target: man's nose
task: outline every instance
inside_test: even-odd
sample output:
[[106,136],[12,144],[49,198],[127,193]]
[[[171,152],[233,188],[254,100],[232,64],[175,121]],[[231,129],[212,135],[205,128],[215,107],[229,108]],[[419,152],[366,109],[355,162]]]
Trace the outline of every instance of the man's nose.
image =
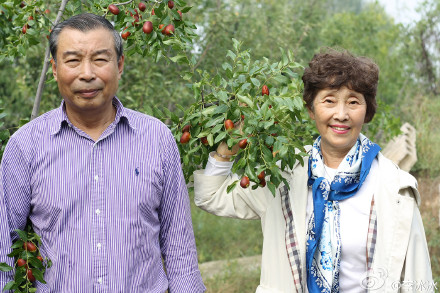
[[87,81],[89,81],[95,79],[95,75],[94,68],[92,63],[87,61],[83,61],[81,65],[81,70],[79,78],[82,80]]

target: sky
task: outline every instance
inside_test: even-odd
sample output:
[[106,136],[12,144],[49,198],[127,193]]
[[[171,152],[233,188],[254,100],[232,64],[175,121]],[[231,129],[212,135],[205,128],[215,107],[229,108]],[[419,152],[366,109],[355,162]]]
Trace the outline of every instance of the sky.
[[420,16],[416,11],[417,6],[423,1],[421,0],[378,0],[379,3],[385,7],[386,12],[395,18],[396,22],[399,22],[405,25],[409,25],[418,20],[419,20]]

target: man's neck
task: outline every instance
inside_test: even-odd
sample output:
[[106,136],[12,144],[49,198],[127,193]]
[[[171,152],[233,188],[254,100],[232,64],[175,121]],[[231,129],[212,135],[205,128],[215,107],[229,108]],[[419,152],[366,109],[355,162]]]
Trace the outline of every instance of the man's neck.
[[69,109],[68,105],[66,105],[66,113],[71,123],[76,127],[82,130],[86,133],[95,141],[97,141],[101,135],[110,124],[114,121],[116,114],[116,108],[111,103],[110,106],[107,110],[102,111],[90,111],[78,113]]

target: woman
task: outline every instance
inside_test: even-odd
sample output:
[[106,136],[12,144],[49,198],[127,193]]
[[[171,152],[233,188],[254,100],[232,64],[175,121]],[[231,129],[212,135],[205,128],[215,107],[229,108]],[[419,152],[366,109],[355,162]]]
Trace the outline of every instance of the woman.
[[233,163],[229,160],[236,152],[221,144],[210,157],[206,169],[195,172],[195,202],[201,208],[216,215],[246,219],[261,219],[264,236],[260,284],[255,292],[362,292],[375,290],[379,292],[418,291],[433,291],[429,255],[423,225],[418,207],[420,200],[416,180],[409,174],[401,170],[379,152],[380,147],[361,134],[362,125],[371,121],[376,111],[376,94],[379,72],[377,65],[367,58],[354,56],[347,52],[329,50],[314,56],[303,74],[304,90],[303,96],[310,116],[315,122],[320,135],[308,150],[308,164],[298,165],[283,175],[289,183],[290,188],[280,185],[274,198],[268,188],[244,189],[238,187],[228,194],[225,188],[239,178],[230,172]]

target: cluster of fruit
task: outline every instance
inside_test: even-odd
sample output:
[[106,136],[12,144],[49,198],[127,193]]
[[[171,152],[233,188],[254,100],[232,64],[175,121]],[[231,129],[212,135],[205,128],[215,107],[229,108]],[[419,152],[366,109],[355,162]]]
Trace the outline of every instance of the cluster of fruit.
[[[262,187],[266,187],[265,172],[261,171],[258,175],[257,177],[259,181],[259,185]],[[240,186],[243,188],[248,188],[250,184],[250,180],[248,176],[244,175],[241,179],[240,182]],[[243,139],[239,141],[238,145],[240,149],[244,149],[246,148],[248,144],[247,139]],[[269,89],[267,85],[263,85],[262,90],[262,96],[266,95],[269,96]],[[242,116],[242,119],[244,119],[244,116]],[[229,120],[229,121],[233,122],[230,120]]]
[[[158,27],[162,34],[169,36],[173,35],[175,32],[175,27],[173,23],[165,25],[161,23]],[[143,23],[142,30],[145,34],[150,34],[154,31],[153,21],[148,20]],[[142,15],[140,15],[137,9],[134,9],[135,15],[127,10],[126,14],[130,13],[130,16],[133,17],[134,21],[132,24],[134,26],[138,26]],[[114,15],[119,15],[120,10],[116,4],[112,4],[108,6],[108,11]],[[120,36],[126,41],[131,34],[126,27]],[[147,9],[147,5],[143,2],[139,2],[138,7],[139,11],[143,12]],[[174,1],[170,0],[167,4],[169,9],[173,9],[175,6]],[[177,11],[180,16],[180,21],[183,17],[182,12],[179,10]],[[151,16],[155,15],[154,7],[151,11]]]
[[[35,22],[34,21],[34,18],[31,14],[28,18],[28,19],[27,23],[23,25],[22,29],[22,33],[25,34],[26,34],[28,29],[31,27],[31,23]],[[20,4],[20,8],[24,8],[26,5],[26,4],[23,0]],[[45,14],[49,14],[51,10],[47,9],[42,12]],[[37,15],[42,13],[37,9],[35,9],[35,12]]]
[[213,76],[211,72],[199,71],[201,80],[191,85],[194,92],[194,103],[188,107],[177,106],[183,113],[183,117],[179,117],[173,112],[164,110],[165,116],[155,112],[155,117],[162,117],[163,121],[170,119],[173,124],[171,128],[179,147],[185,179],[190,183],[194,171],[204,167],[208,160],[210,152],[217,150],[220,157],[224,156],[235,160],[231,171],[242,179],[234,181],[228,188],[228,192],[237,186],[254,189],[267,186],[273,194],[281,183],[288,184],[282,173],[286,168],[292,168],[297,161],[301,162],[305,151],[303,146],[309,141],[310,134],[302,118],[303,104],[301,93],[301,82],[296,72],[301,66],[294,61],[292,52],[282,52],[282,61],[270,64],[268,59],[252,61],[249,50],[240,51],[241,43],[233,38],[235,52],[229,50],[226,56],[231,60],[222,64],[223,72],[218,72]]
[[[3,291],[11,290],[15,290],[18,292],[36,292],[33,282],[38,281],[42,283],[46,283],[43,278],[44,273],[47,268],[51,267],[52,263],[50,259],[42,257],[36,243],[41,244],[40,237],[34,232],[30,226],[27,226],[26,231],[18,230],[14,230],[19,234],[19,239],[16,240],[11,247],[12,251],[7,257],[15,257],[15,278],[4,286]],[[14,268],[4,263],[0,263],[0,271],[12,271]]]
[[[36,280],[35,276],[33,274],[32,269],[28,261],[22,258],[18,258],[16,263],[18,267],[23,267],[26,269],[26,273],[27,279],[31,282],[35,282]],[[23,245],[23,249],[29,252],[34,253],[38,250],[35,244],[31,242],[25,242]],[[36,258],[43,263],[44,261],[43,257],[41,255],[37,255]]]

